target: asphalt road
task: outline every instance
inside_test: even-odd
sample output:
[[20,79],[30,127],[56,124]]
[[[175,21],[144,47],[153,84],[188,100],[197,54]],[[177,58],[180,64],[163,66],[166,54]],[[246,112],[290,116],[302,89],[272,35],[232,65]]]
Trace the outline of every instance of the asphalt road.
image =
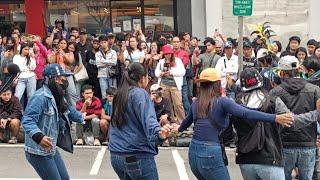
[[[109,180],[118,178],[111,166],[110,159],[110,154],[107,147],[84,147],[75,147],[74,154],[67,153],[61,150],[60,150],[68,170],[69,174],[72,179],[102,179]],[[165,149],[161,148],[157,157],[156,160],[160,180],[166,179],[175,180],[196,180],[190,169],[188,161],[188,148],[167,148]],[[10,180],[19,179],[27,180],[40,179],[28,163],[25,158],[23,149],[23,145],[11,146],[0,144],[0,180]],[[228,169],[232,179],[237,180],[242,180],[239,168],[234,162],[234,150],[227,150],[229,161],[229,165]]]

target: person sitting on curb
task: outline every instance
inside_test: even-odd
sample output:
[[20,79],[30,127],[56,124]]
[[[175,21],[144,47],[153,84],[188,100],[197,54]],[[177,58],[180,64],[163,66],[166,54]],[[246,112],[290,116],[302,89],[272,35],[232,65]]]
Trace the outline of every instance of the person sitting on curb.
[[76,145],[83,145],[83,135],[84,129],[92,127],[92,131],[94,138],[93,146],[100,146],[101,144],[99,139],[101,122],[99,118],[100,118],[102,110],[101,102],[99,98],[95,97],[94,98],[93,87],[90,85],[84,85],[82,88],[82,94],[83,98],[76,103],[76,109],[80,111],[82,113],[86,113],[85,120],[85,124],[77,124],[76,127],[76,132],[77,138]]
[[19,131],[20,127],[20,123],[22,116],[22,107],[17,97],[13,96],[11,91],[10,88],[12,87],[3,87],[3,85],[0,89],[1,89],[0,96],[0,122],[1,120],[0,129],[0,142],[4,137],[8,129],[11,135],[11,139],[7,142],[10,144],[15,144],[18,142],[17,138]]
[[116,89],[112,87],[111,87],[106,90],[106,99],[103,100],[103,107],[101,117],[101,121],[103,121],[99,124],[103,124],[99,127],[101,128],[101,132],[103,133],[103,137],[105,140],[106,141],[101,144],[107,145],[108,143],[108,134],[109,126],[111,118],[112,112],[112,107],[113,97],[115,93]]

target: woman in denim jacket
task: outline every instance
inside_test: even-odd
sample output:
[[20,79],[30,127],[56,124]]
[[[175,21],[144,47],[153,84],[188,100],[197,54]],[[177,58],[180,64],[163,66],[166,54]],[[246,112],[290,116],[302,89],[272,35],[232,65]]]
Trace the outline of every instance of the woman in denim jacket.
[[64,180],[69,178],[65,165],[57,149],[57,146],[72,153],[73,149],[70,132],[70,121],[83,122],[84,116],[73,107],[69,106],[66,102],[65,97],[65,91],[68,86],[68,82],[65,77],[73,74],[67,73],[57,64],[50,64],[44,69],[43,74],[45,78],[45,82],[42,88],[37,91],[31,98],[27,106],[22,120],[22,124],[25,132],[25,150],[26,158],[36,171],[41,178],[45,180]]

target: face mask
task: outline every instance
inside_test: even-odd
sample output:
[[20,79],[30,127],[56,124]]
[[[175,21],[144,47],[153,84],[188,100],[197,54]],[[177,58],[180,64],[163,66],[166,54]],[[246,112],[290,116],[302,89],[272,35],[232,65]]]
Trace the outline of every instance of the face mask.
[[67,80],[61,80],[62,82],[62,84],[59,84],[62,89],[65,90],[68,88],[69,84]]
[[157,90],[159,91],[156,91],[156,96],[157,98],[162,97],[162,94],[161,90]]

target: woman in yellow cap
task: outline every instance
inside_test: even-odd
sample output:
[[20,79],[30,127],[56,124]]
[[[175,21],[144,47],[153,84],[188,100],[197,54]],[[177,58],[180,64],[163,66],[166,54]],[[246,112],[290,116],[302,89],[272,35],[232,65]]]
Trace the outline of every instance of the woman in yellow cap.
[[289,127],[293,123],[293,118],[291,114],[274,115],[248,109],[225,97],[221,97],[220,89],[221,75],[217,69],[213,68],[203,70],[197,82],[200,83],[199,92],[196,100],[192,103],[192,107],[187,116],[180,126],[177,126],[173,129],[181,132],[185,130],[194,122],[194,134],[189,149],[189,163],[192,171],[199,180],[226,180],[230,179],[228,171],[225,164],[226,160],[223,156],[222,149],[220,145],[219,135],[222,130],[229,126],[228,114],[254,121],[275,122]]

